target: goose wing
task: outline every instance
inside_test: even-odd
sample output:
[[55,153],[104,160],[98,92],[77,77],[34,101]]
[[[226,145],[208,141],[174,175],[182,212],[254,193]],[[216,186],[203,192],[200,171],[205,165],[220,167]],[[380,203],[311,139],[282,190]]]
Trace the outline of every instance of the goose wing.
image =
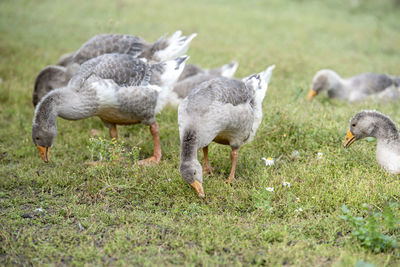
[[115,53],[128,54],[132,56],[137,57],[144,51],[144,48],[147,44],[142,38],[134,36],[129,35],[117,34],[101,34],[93,37],[83,44],[79,50],[75,53],[73,58],[74,62],[81,64],[88,60],[104,54],[111,53]]
[[149,65],[141,60],[125,54],[105,54],[90,60],[81,65],[81,67],[71,80],[70,83],[80,88],[86,80],[93,75],[101,79],[110,79],[120,86],[123,87],[131,86],[148,85],[151,77],[151,71]]
[[352,87],[357,88],[366,93],[371,94],[380,92],[391,86],[394,82],[392,78],[390,76],[383,74],[368,73],[364,73],[351,78],[351,83]]
[[246,86],[243,82],[239,80],[226,78],[223,77],[219,77],[202,83],[189,93],[188,97],[188,101],[191,105],[188,105],[188,112],[207,112],[209,107],[210,103],[214,102],[218,102],[224,104],[230,104],[234,106],[250,102],[254,99],[253,93]]

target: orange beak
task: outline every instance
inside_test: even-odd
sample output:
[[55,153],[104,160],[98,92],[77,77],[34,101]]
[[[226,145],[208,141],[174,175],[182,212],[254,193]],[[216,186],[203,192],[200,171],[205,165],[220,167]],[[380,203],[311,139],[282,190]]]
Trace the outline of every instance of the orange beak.
[[200,182],[196,181],[194,181],[194,182],[190,184],[198,194],[199,197],[205,197],[205,196],[202,184]]
[[50,156],[49,158],[50,151],[50,147],[45,147],[37,145],[37,148],[39,152],[42,159],[47,163],[50,161]]
[[311,100],[318,94],[317,91],[316,91],[312,89],[311,89],[308,94],[307,96],[307,100],[311,101],[309,100]]
[[347,148],[356,141],[356,139],[350,130],[349,129],[345,137],[344,148]]

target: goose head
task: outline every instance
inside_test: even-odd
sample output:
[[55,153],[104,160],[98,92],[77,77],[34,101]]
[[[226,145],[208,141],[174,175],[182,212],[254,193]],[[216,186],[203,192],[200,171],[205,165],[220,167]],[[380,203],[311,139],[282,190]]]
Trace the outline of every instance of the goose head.
[[365,110],[358,113],[350,120],[350,124],[349,129],[346,135],[345,140],[344,147],[347,148],[351,146],[356,140],[362,139],[366,137],[374,137],[378,139],[386,139],[398,137],[398,131],[396,126],[392,120],[388,117],[380,112],[374,111],[369,111]]
[[35,110],[35,112],[32,129],[32,139],[37,148],[39,152],[41,157],[46,163],[50,161],[50,149],[53,144],[57,134],[57,126],[56,121],[57,115],[55,111],[54,105],[54,100],[51,93],[44,98],[40,101]]
[[327,69],[325,69],[317,72],[314,76],[312,81],[311,88],[307,96],[307,100],[311,100],[317,95],[324,91],[336,90],[335,89],[340,85],[341,79],[339,75],[335,72],[331,70]]
[[186,61],[189,59],[189,56],[183,56],[170,60],[161,63],[155,64],[151,66],[152,73],[150,83],[151,84],[159,85],[161,87],[171,87],[179,78],[185,66]]
[[205,196],[202,184],[203,181],[202,176],[202,168],[200,164],[197,159],[197,137],[195,129],[186,129],[181,137],[181,143],[180,166],[180,170],[182,178],[189,184],[190,184],[201,198]]
[[192,159],[192,160],[181,162],[180,166],[180,170],[182,178],[194,188],[194,189],[200,197],[204,197],[205,196],[202,184],[203,183],[202,174],[202,168],[200,164],[196,159]]

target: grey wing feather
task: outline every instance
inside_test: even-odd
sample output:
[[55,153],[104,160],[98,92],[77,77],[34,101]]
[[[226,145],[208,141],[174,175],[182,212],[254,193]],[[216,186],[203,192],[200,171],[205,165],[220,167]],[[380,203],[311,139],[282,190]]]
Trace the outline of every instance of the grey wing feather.
[[203,82],[213,79],[218,77],[219,76],[204,74],[199,74],[192,76],[176,83],[173,89],[173,90],[177,95],[180,98],[184,98],[189,95],[189,94],[192,90]]
[[90,76],[95,75],[102,79],[111,79],[120,86],[133,86],[146,85],[150,79],[151,73],[149,65],[138,59],[126,54],[105,54],[90,60],[82,64],[75,76],[71,79],[70,83],[76,86],[80,87]]
[[204,72],[201,68],[195,65],[191,64],[186,64],[178,80],[179,81],[185,80],[186,78],[199,74],[203,74]]
[[210,104],[215,101],[225,104],[231,104],[235,106],[246,103],[253,103],[254,93],[249,90],[243,82],[239,80],[220,77],[202,83],[197,87],[193,90],[192,90],[188,96],[188,112],[206,112]]
[[355,76],[351,79],[351,83],[352,87],[357,88],[366,93],[371,94],[380,92],[384,90],[390,86],[394,83],[393,79],[389,76],[384,74],[366,73]]
[[147,45],[145,41],[139,37],[129,35],[115,34],[101,34],[93,37],[83,44],[79,50],[75,53],[74,58],[74,62],[81,64],[89,59],[94,58],[100,55],[110,53],[118,53],[131,55],[137,57],[143,52],[146,45]]

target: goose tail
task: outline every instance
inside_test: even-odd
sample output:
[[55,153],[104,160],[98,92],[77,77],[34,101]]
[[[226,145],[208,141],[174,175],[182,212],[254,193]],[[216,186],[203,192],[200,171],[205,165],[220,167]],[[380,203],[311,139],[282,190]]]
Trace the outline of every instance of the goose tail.
[[221,69],[221,76],[229,78],[232,78],[234,75],[239,65],[240,64],[236,61],[233,61],[229,63],[222,66]]
[[194,33],[188,36],[182,36],[182,31],[176,31],[171,37],[167,38],[163,36],[157,41],[152,45],[152,51],[154,51],[153,60],[158,61],[164,61],[179,57],[185,54],[188,50],[191,42],[197,35],[197,33]]

